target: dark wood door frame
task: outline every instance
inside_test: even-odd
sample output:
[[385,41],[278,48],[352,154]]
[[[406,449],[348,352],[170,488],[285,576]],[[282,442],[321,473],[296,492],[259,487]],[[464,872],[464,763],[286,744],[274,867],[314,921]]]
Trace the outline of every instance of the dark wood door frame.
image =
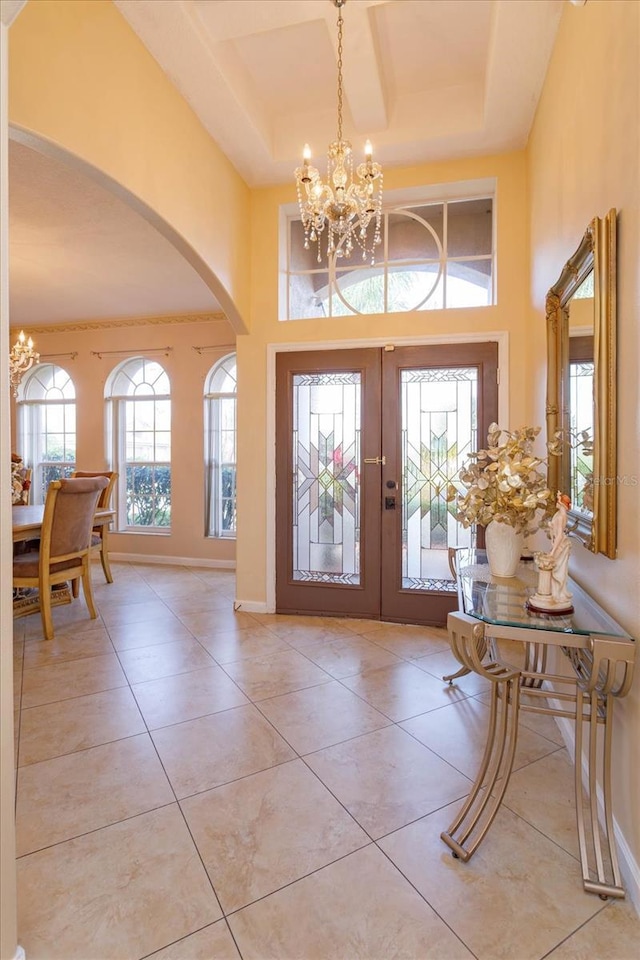
[[[382,535],[383,541],[381,579],[381,618],[389,621],[431,624],[444,624],[448,613],[458,607],[456,593],[426,593],[402,587],[402,513],[400,477],[401,471],[400,380],[402,371],[409,369],[475,367],[478,371],[478,405],[477,409],[478,441],[482,447],[489,425],[498,417],[498,344],[494,342],[441,344],[424,347],[399,347],[383,354],[383,382],[382,447],[387,461],[382,470],[383,503],[382,516]],[[384,509],[384,493],[387,483],[398,482],[398,504],[395,510]],[[429,359],[425,363],[425,351]]]
[[379,510],[364,509],[364,505],[378,502],[373,490],[379,486],[379,466],[363,466],[360,477],[362,511],[360,533],[360,557],[361,585],[301,583],[292,579],[293,562],[292,539],[288,534],[278,536],[278,531],[291,531],[293,522],[293,464],[290,455],[290,440],[293,431],[292,400],[293,376],[298,373],[320,373],[328,371],[360,371],[362,378],[362,409],[361,460],[374,458],[380,455],[381,377],[380,348],[364,348],[328,351],[278,354],[276,360],[276,607],[279,612],[378,618],[379,614],[380,516]]
[[[498,418],[498,342],[473,342],[419,345],[383,351],[381,347],[276,353],[276,608],[278,612],[380,618],[392,621],[442,625],[446,620],[446,614],[456,606],[455,594],[431,594],[402,588],[401,522],[402,512],[400,501],[395,511],[385,511],[386,482],[400,481],[400,378],[402,369],[453,366],[478,368],[478,443],[484,442],[489,424]],[[290,533],[293,523],[293,464],[289,446],[293,428],[292,395],[293,376],[297,373],[320,373],[330,371],[361,371],[362,381],[361,501],[362,517],[360,548],[361,586],[293,581],[293,545]],[[384,466],[364,465],[364,460],[382,456],[386,458]]]

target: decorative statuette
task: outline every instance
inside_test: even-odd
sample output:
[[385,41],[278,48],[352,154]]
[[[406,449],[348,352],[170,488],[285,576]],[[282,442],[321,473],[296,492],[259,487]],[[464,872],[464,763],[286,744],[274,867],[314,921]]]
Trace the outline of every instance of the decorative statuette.
[[551,549],[548,553],[538,552],[534,553],[534,559],[539,572],[538,588],[536,593],[529,598],[527,605],[530,610],[553,615],[565,615],[573,612],[572,595],[567,589],[568,567],[571,548],[571,543],[566,531],[568,512],[571,506],[570,497],[558,491],[556,504],[557,508],[549,526],[549,535],[552,541]]

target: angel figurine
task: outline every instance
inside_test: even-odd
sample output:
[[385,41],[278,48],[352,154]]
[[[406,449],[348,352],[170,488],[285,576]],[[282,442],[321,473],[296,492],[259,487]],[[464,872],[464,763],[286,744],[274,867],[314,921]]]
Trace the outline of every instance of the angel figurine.
[[539,571],[538,591],[528,600],[527,605],[533,611],[559,615],[573,612],[572,595],[567,589],[568,569],[571,548],[571,544],[566,528],[571,501],[567,495],[558,491],[556,503],[556,511],[549,525],[549,535],[552,542],[550,551],[546,553],[538,552],[533,555]]

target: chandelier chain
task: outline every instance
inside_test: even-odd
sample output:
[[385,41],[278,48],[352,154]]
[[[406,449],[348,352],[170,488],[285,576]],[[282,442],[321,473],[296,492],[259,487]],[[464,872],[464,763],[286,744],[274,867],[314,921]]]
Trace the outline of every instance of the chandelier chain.
[[338,31],[337,58],[338,72],[337,95],[337,106],[338,120],[337,137],[338,141],[342,141],[343,137],[343,121],[342,117],[343,111],[343,79],[342,72],[343,62],[342,58],[343,52],[343,25],[342,10],[340,6],[338,9],[338,19],[337,23]]

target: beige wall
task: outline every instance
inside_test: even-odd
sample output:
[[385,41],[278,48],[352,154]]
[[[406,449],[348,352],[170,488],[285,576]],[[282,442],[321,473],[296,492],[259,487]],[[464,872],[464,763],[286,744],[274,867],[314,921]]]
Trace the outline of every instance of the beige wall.
[[0,617],[0,960],[15,960],[17,943],[17,918],[15,844],[15,780],[14,725],[14,671],[11,562],[12,558],[12,540],[6,535],[10,522],[10,446],[11,442],[8,377],[4,371],[8,370],[9,335],[8,252],[8,219],[6,215],[8,203],[8,141],[7,134],[8,118],[7,85],[8,28],[3,15],[0,21],[0,361],[2,368],[0,403],[0,452],[1,474],[0,499]]
[[9,117],[14,136],[36,135],[37,141],[25,140],[43,152],[63,151],[62,156],[124,198],[177,247],[211,289],[237,332],[246,329],[250,280],[245,257],[249,231],[249,189],[110,0],[38,0],[27,5],[10,31]]
[[[571,572],[634,637],[640,638],[640,508],[639,401],[638,388],[640,293],[640,156],[638,139],[640,127],[640,5],[634,0],[591,0],[581,9],[566,5],[529,143],[528,160],[531,219],[531,282],[532,304],[529,351],[534,388],[531,395],[532,417],[540,423],[544,415],[545,347],[544,299],[547,288],[556,280],[566,259],[574,252],[592,216],[603,217],[612,206],[618,209],[618,474],[629,481],[618,486],[618,556],[616,561],[593,555],[578,545],[573,552]],[[637,865],[640,861],[640,683],[637,676],[630,697],[615,706],[614,813]]]
[[268,535],[268,519],[272,504],[270,447],[273,442],[269,414],[273,398],[267,369],[268,345],[297,343],[303,350],[309,343],[378,340],[393,342],[403,338],[458,337],[508,333],[510,372],[508,394],[505,380],[501,387],[509,422],[502,425],[521,426],[526,422],[528,404],[527,393],[527,322],[528,248],[526,194],[526,164],[523,152],[505,155],[447,162],[409,168],[384,170],[386,191],[487,178],[497,179],[496,216],[498,262],[497,279],[497,303],[494,307],[367,316],[282,322],[278,321],[278,230],[280,205],[295,201],[295,185],[254,192],[252,211],[253,230],[252,265],[251,336],[238,338],[239,399],[238,404],[239,441],[237,595],[242,602],[266,603],[274,559],[273,546]]
[[[165,368],[170,380],[172,404],[172,526],[169,535],[112,533],[111,550],[115,553],[223,562],[229,564],[235,561],[235,541],[204,537],[204,410],[203,395],[205,379],[210,369],[219,358],[235,350],[235,335],[225,318],[198,322],[173,322],[122,323],[107,327],[96,325],[71,325],[59,332],[44,332],[35,328],[32,332],[44,363],[49,355],[77,351],[76,359],[54,358],[49,360],[65,368],[74,381],[77,404],[77,468],[87,470],[101,470],[108,466],[105,447],[105,383],[111,371],[129,355],[134,356],[152,348],[170,347],[168,354],[151,355]],[[92,352],[115,351],[121,355],[97,357]],[[199,354],[193,346],[216,347]]]

